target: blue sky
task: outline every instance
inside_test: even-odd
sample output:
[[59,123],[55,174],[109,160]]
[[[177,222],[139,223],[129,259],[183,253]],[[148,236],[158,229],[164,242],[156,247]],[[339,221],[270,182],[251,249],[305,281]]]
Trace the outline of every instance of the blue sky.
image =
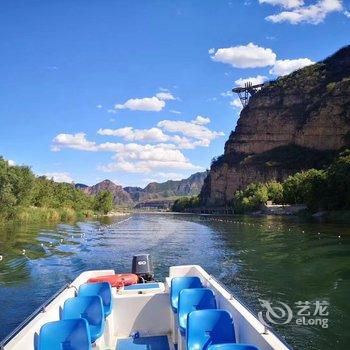
[[195,172],[209,167],[212,158],[223,153],[224,144],[236,123],[240,110],[236,97],[226,92],[249,77],[259,81],[276,78],[297,68],[322,59],[350,42],[350,4],[348,0],[278,0],[184,1],[52,0],[13,0],[0,3],[0,155],[18,164],[30,164],[36,174],[47,174],[58,179],[92,184],[107,178],[124,185],[144,185],[153,180],[162,181],[186,177]]

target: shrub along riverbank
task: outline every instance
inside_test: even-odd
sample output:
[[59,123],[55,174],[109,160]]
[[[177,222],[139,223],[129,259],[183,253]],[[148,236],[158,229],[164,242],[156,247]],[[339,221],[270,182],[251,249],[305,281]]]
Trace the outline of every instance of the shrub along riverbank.
[[36,177],[29,167],[25,166],[12,166],[0,156],[0,222],[9,220],[28,221],[68,221],[101,214],[106,214],[114,208],[112,194],[107,191],[102,191],[95,197],[88,195],[81,190],[74,187],[74,185],[66,183],[58,183],[44,177]]
[[[322,170],[312,169],[305,171],[299,172],[286,178],[283,182],[272,181],[267,183],[253,183],[249,185],[244,189],[236,192],[233,200],[229,205],[233,207],[235,213],[241,213],[252,212],[258,210],[269,201],[271,201],[276,204],[305,204],[311,212],[326,210],[332,211],[337,210],[350,210],[350,150],[346,150],[337,157],[327,169]],[[191,211],[191,209],[200,207],[200,198],[180,198],[173,206],[173,211]]]

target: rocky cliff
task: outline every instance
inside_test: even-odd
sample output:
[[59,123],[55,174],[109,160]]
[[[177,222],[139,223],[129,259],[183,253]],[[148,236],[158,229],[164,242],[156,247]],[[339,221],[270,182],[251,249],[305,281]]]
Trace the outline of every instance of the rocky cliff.
[[299,70],[289,75],[271,82],[252,97],[247,105],[242,111],[236,127],[225,144],[224,154],[213,161],[210,172],[201,191],[201,198],[203,203],[209,205],[222,205],[230,202],[236,190],[244,187],[253,182],[265,182],[272,179],[281,180],[291,173],[312,167],[321,168],[328,164],[336,150],[349,146],[350,136],[350,46],[347,46],[325,60],[311,66]]

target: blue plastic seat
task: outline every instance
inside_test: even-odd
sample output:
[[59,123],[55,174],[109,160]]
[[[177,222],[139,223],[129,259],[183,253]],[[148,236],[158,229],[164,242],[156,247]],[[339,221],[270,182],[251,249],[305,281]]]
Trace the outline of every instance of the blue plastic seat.
[[187,334],[186,338],[187,344],[187,350],[206,350],[211,344],[231,343],[235,343],[235,337],[234,328],[230,314],[226,311],[222,310],[197,310],[199,311],[194,311],[189,314],[187,320]]
[[259,350],[259,348],[253,345],[249,344],[228,343],[227,343],[225,344],[218,344],[209,346],[208,350]]
[[196,276],[186,276],[184,277],[176,277],[171,280],[171,284],[170,299],[171,306],[174,313],[177,313],[178,307],[178,300],[180,291],[184,289],[195,288],[201,288],[202,284],[200,278]]
[[196,310],[211,309],[216,309],[216,302],[214,294],[212,290],[207,288],[194,288],[190,289],[184,289],[179,293],[178,308],[178,323],[181,334],[183,335],[186,333],[187,323],[187,318],[189,313]]
[[84,319],[79,318],[77,319],[73,319],[50,322],[43,325],[40,330],[38,341],[38,350],[92,350],[88,322]]
[[111,314],[112,308],[112,291],[110,283],[106,282],[102,282],[98,283],[87,283],[80,286],[78,295],[81,296],[94,296],[99,295],[102,299],[104,309],[104,313],[105,317],[106,317]]
[[77,296],[77,297],[68,299],[65,301],[62,313],[62,319],[72,319],[81,318],[86,319],[89,325],[90,334],[92,343],[94,342],[100,337],[101,337],[104,331],[105,321],[104,316],[103,305],[102,300],[100,296]]

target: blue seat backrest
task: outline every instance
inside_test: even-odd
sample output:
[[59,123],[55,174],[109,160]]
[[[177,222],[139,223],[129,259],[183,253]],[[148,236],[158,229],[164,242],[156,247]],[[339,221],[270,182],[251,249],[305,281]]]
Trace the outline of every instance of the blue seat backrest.
[[185,333],[187,326],[187,318],[189,313],[196,310],[211,309],[216,309],[217,306],[215,296],[212,290],[207,288],[193,288],[191,289],[184,289],[179,293],[178,310],[178,323],[181,333]]
[[187,344],[187,350],[206,350],[211,344],[230,343],[235,343],[235,337],[234,328],[230,314],[224,310],[197,310],[199,311],[194,311],[189,314],[187,320],[187,334],[186,338]]
[[62,319],[82,318],[86,319],[89,325],[90,334],[92,343],[94,342],[103,335],[105,323],[104,312],[102,300],[100,296],[77,296],[77,297],[68,299],[65,301],[62,313]]
[[91,340],[87,320],[79,318],[77,319],[73,319],[50,322],[43,325],[40,330],[38,342],[38,350],[91,350]]
[[254,345],[248,344],[229,343],[225,343],[227,344],[218,344],[209,346],[208,350],[259,350],[259,348]]
[[76,297],[67,299],[64,304],[62,315],[62,319],[82,318],[86,319],[90,325],[99,325],[104,321],[103,306],[101,297],[97,296],[78,296]]
[[180,291],[184,289],[195,288],[201,288],[202,284],[200,278],[196,276],[185,276],[183,277],[178,277],[172,278],[171,283],[170,297],[170,301],[173,312],[177,313],[178,305],[178,300]]
[[79,289],[78,296],[95,296],[97,295],[101,297],[103,303],[105,316],[107,316],[111,313],[112,307],[112,292],[111,285],[107,282],[101,282],[97,283],[88,283],[81,285]]

